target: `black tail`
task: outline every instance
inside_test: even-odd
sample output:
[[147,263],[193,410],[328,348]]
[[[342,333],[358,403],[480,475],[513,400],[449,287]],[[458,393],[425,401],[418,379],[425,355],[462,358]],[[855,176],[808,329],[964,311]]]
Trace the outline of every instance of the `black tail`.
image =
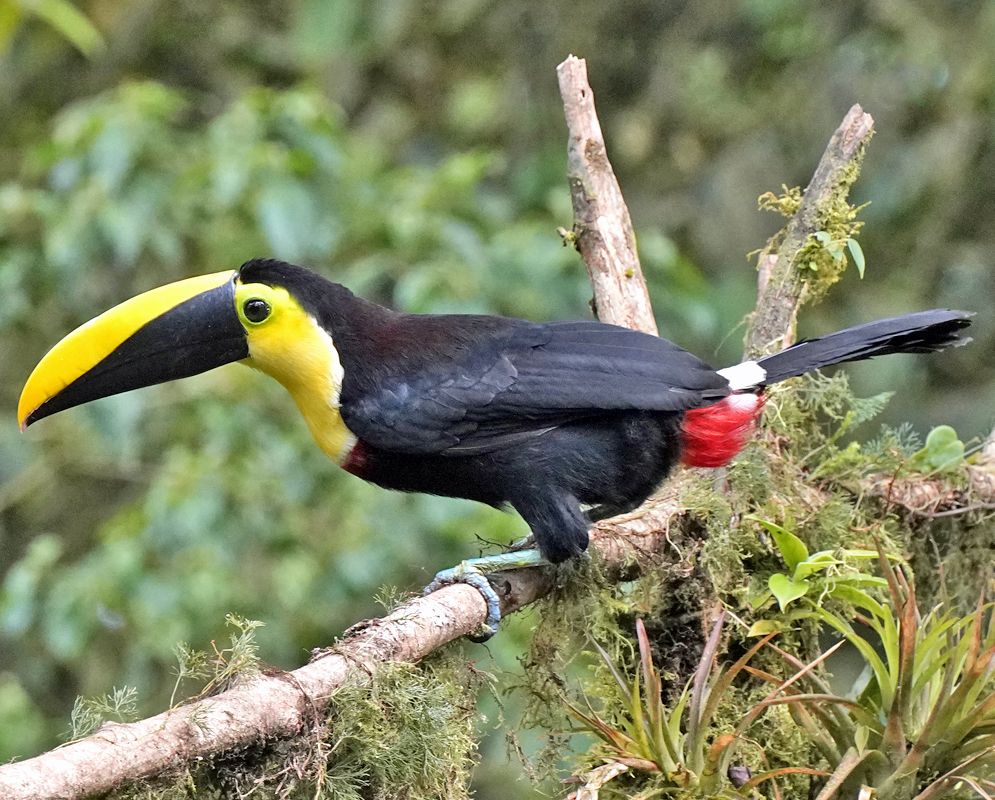
[[774,383],[834,364],[861,360],[881,355],[931,352],[965,344],[971,339],[958,336],[960,331],[970,325],[969,313],[954,310],[936,309],[870,322],[814,339],[801,341],[782,351],[759,359],[758,363],[766,371],[765,386]]

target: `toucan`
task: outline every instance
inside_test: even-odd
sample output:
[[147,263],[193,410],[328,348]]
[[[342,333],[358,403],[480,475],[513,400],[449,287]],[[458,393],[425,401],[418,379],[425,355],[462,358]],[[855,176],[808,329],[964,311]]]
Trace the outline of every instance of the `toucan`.
[[[662,338],[592,320],[538,322],[488,315],[422,315],[398,313],[368,301],[305,268],[270,259],[254,259],[237,269],[179,281],[138,295],[77,328],[54,347],[33,370],[20,397],[18,414],[21,430],[46,416],[105,396],[189,376],[237,361],[271,375],[288,389],[321,450],[348,472],[388,489],[464,498],[516,510],[529,525],[538,551],[531,560],[559,563],[586,550],[590,521],[636,509],[679,464],[714,468],[729,462],[745,445],[757,419],[765,386],[833,364],[895,353],[936,351],[968,341],[959,334],[971,321],[964,311],[937,309],[884,319],[798,343],[782,351],[716,371],[694,355]],[[455,571],[483,592],[489,606],[487,633],[495,628],[500,611],[494,590],[471,567]]]

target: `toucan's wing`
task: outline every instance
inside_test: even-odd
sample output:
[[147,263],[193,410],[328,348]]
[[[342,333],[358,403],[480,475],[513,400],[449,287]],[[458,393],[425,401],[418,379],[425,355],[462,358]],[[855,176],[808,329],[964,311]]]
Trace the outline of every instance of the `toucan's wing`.
[[681,411],[713,403],[730,392],[727,381],[692,354],[661,338],[614,326],[591,321],[539,324],[510,320],[505,331],[492,332],[454,358],[441,358],[404,370],[395,369],[363,391],[348,398],[344,392],[341,412],[346,425],[361,439],[374,446],[394,452],[464,454],[496,450],[540,434],[562,423],[608,411],[628,409]]

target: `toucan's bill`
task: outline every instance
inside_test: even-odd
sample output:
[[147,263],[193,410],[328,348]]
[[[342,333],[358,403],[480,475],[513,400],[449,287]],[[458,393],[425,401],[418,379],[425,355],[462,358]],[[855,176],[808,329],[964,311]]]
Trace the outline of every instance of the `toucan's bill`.
[[46,416],[102,397],[193,375],[249,356],[246,331],[239,318],[235,303],[235,271],[226,271],[183,280],[143,293],[113,308],[76,329],[50,350],[32,372],[21,394],[17,416],[21,429]]

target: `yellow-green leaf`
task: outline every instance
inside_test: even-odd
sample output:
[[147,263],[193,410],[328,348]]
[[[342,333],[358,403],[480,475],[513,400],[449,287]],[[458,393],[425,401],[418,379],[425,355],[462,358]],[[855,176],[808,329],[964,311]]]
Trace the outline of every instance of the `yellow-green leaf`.
[[926,440],[925,447],[914,455],[913,464],[923,471],[930,472],[949,471],[957,468],[963,463],[965,450],[964,444],[958,438],[955,430],[950,425],[941,425],[932,429]]
[[789,568],[793,571],[799,563],[808,559],[809,555],[806,545],[796,536],[782,527],[766,520],[751,515],[747,517],[757,522],[770,532],[781,554]]
[[22,3],[22,6],[45,20],[76,47],[79,51],[88,56],[92,55],[104,46],[103,38],[93,23],[68,0],[40,0],[32,3]]
[[778,602],[783,612],[791,602],[804,596],[812,586],[807,580],[795,581],[780,573],[776,573],[769,578],[768,585]]
[[844,563],[825,553],[818,553],[796,565],[793,576],[794,580],[802,580],[831,566],[840,565]]
[[752,624],[747,634],[748,637],[758,637],[765,636],[771,633],[781,632],[785,629],[782,624],[775,620],[758,620]]
[[854,264],[857,269],[859,277],[863,279],[865,270],[865,258],[859,243],[854,238],[847,238],[847,246],[853,258]]

